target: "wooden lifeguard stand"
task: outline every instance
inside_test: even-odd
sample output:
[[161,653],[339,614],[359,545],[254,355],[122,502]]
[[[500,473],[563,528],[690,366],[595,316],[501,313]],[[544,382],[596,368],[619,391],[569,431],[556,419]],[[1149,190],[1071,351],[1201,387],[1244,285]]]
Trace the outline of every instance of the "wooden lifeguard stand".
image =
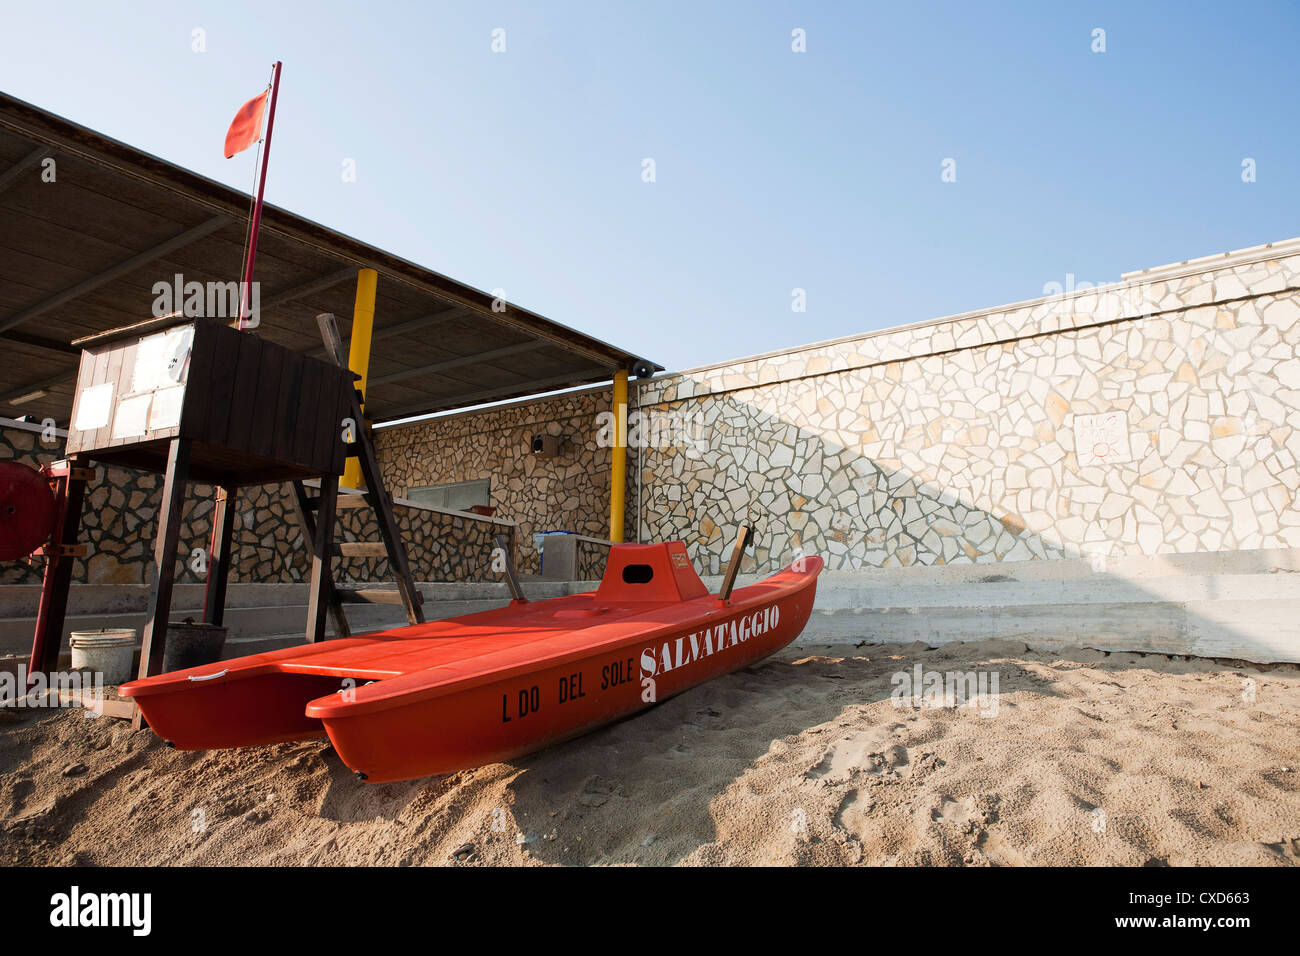
[[[71,573],[71,548],[77,538],[90,461],[162,473],[165,478],[154,550],[154,573],[143,633],[139,677],[161,672],[172,596],[182,507],[187,480],[211,482],[217,489],[206,581],[205,622],[221,625],[231,558],[234,495],[241,486],[292,481],[312,560],[306,639],[316,641],[324,638],[327,609],[346,627],[330,572],[339,477],[348,454],[360,457],[367,484],[364,501],[377,511],[383,541],[410,623],[421,621],[420,603],[363,420],[354,374],[337,363],[326,362],[210,319],[171,315],[94,335],[73,343],[83,348],[66,448],[64,512],[43,587],[30,667],[50,673],[57,667]],[[319,496],[307,494],[303,481],[319,478]]]

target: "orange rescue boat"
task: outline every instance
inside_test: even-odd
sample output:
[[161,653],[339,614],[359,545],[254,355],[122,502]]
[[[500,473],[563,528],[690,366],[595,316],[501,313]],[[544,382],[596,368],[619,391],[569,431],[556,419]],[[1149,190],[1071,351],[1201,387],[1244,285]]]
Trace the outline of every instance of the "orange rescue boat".
[[523,755],[634,713],[710,679],[751,664],[788,645],[802,631],[812,610],[821,559],[813,555],[724,599],[711,595],[693,568],[682,542],[613,546],[597,591],[536,602],[517,600],[500,609],[238,658],[134,681],[121,686],[121,695],[134,698],[153,731],[180,749],[210,749],[259,745],[328,735],[343,762],[364,779],[378,783],[466,769]]

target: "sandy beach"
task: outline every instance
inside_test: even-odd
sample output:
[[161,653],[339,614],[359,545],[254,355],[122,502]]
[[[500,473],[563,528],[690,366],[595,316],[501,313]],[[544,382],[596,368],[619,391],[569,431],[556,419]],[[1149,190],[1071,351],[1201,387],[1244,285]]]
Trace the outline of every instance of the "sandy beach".
[[[1300,668],[1084,650],[1033,652],[1011,641],[976,644],[791,648],[766,662],[698,687],[631,719],[526,758],[442,777],[376,786],[357,782],[323,740],[223,752],[177,752],[117,719],[86,719],[80,710],[0,710],[0,865],[196,865],[673,865],[760,864],[893,865],[1296,865],[1300,855]],[[986,697],[956,707],[928,698],[898,700],[902,676],[974,672],[996,680]]]

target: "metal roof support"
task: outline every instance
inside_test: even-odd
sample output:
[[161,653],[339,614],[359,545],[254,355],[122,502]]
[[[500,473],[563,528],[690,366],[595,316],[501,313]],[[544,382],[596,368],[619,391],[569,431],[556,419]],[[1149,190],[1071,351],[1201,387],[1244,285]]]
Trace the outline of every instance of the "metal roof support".
[[[443,400],[432,398],[418,403],[384,411],[382,421],[387,422],[406,417],[433,413],[449,408],[467,405],[483,404],[517,395],[523,397],[571,385],[590,384],[579,381],[583,373],[578,370],[566,374],[540,380],[523,379],[518,383],[500,386],[475,392],[449,395]],[[605,374],[611,376],[614,370],[608,369]]]
[[0,333],[0,339],[43,350],[79,357],[81,350],[64,342],[22,332],[10,331],[12,332]]
[[25,385],[6,393],[0,397],[0,404],[11,405],[14,400],[36,391],[46,391],[58,385],[75,383],[78,374],[75,368],[72,372]]
[[261,303],[260,309],[263,313],[268,310],[335,286],[355,275],[356,271],[354,267],[348,267],[334,273],[312,280],[269,297],[265,302]]
[[487,363],[497,359],[537,350],[552,344],[544,341],[530,341],[474,354],[459,357],[420,367],[411,368],[381,376],[372,377],[369,381],[372,386],[387,384],[468,365],[475,365]]
[[130,273],[218,230],[230,222],[224,215],[212,218],[71,287],[0,321],[0,332],[9,330],[105,284]]
[[403,334],[433,325],[439,324],[469,315],[470,309],[460,306],[451,306],[443,310],[400,323],[394,326],[378,329],[373,333],[372,342]]
[[[409,320],[390,327],[380,329],[373,332],[371,338],[372,347],[375,342],[468,315],[471,310],[458,306],[453,306],[446,309]],[[324,347],[319,347],[308,353],[316,357],[326,356]]]
[[0,175],[0,192],[2,192],[18,180],[22,173],[41,162],[53,154],[51,147],[42,146],[18,160]]

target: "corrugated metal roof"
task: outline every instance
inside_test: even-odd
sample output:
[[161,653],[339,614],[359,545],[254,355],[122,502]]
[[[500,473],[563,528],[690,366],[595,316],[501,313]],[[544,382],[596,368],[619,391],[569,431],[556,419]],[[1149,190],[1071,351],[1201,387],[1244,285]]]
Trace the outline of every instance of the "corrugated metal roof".
[[[154,283],[182,274],[186,281],[227,282],[240,278],[249,203],[248,195],[0,93],[0,339],[7,357],[0,372],[0,413],[67,421],[80,351],[67,343],[83,336],[148,318],[152,313]],[[366,412],[383,421],[608,380],[617,368],[647,375],[662,368],[649,360],[511,304],[494,313],[491,295],[269,204],[264,212],[256,275],[261,294],[259,335],[294,348],[322,354],[315,315],[333,311],[345,336],[349,334],[357,268],[371,267],[380,273]],[[56,182],[42,182],[42,162],[49,155],[57,160]]]

